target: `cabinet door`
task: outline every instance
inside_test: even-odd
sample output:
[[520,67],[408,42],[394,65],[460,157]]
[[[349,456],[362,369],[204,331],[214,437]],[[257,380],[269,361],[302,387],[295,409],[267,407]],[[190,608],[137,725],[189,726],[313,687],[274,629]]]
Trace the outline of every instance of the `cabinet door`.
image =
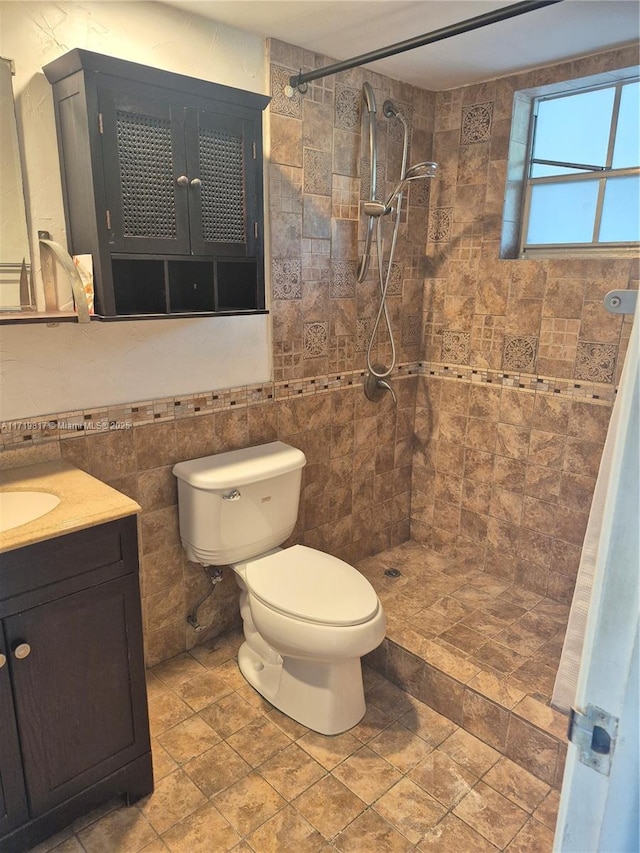
[[105,192],[108,212],[104,217],[109,233],[110,252],[150,254],[189,254],[188,186],[184,145],[184,108],[156,97],[102,88],[99,97]]
[[14,684],[14,696],[27,792],[33,816],[43,812],[108,775],[148,750],[149,742],[141,638],[141,624],[137,575],[129,575],[36,607],[6,619],[5,626]]
[[261,220],[261,171],[257,166],[258,153],[254,121],[211,111],[188,109],[186,116],[186,143],[189,180],[189,208],[191,227],[192,254],[237,257],[255,256],[258,252],[258,224]]
[[7,654],[7,646],[4,641],[4,635],[0,623],[0,837],[16,826],[24,822],[27,816],[27,805],[23,781],[21,761],[12,697],[12,692]]

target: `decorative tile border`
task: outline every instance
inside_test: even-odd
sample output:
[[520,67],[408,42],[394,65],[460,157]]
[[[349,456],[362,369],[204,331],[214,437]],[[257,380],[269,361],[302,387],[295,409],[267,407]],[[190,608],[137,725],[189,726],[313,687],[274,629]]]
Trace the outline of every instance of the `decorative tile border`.
[[[279,381],[169,398],[33,417],[0,423],[0,449],[12,449],[54,440],[64,440],[82,435],[129,429],[158,422],[165,422],[263,404],[271,401],[332,391],[361,385],[366,372],[363,368],[302,379]],[[475,368],[468,365],[418,361],[398,364],[392,378],[400,380],[414,376],[432,377],[450,381],[517,388],[602,405],[612,406],[617,391],[611,384],[545,377],[527,373]]]

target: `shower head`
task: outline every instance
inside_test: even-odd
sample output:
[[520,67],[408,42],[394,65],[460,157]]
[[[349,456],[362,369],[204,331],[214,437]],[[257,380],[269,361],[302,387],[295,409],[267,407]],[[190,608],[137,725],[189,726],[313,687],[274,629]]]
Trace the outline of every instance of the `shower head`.
[[364,211],[366,215],[377,217],[384,215],[390,212],[392,203],[408,183],[412,181],[421,179],[434,178],[437,172],[437,163],[433,162],[425,161],[416,164],[407,169],[404,176],[399,182],[390,195],[386,202],[371,201],[364,204]]

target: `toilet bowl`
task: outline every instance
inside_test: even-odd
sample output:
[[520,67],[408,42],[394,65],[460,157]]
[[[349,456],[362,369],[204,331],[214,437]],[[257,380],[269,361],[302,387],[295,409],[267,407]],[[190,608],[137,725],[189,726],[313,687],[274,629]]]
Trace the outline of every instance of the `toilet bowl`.
[[173,469],[178,481],[181,538],[189,559],[208,565],[231,565],[237,577],[245,640],[238,654],[239,667],[246,680],[279,710],[313,730],[325,734],[338,734],[356,725],[366,712],[360,658],[382,643],[385,631],[385,615],[374,589],[354,567],[328,554],[302,545],[280,548],[292,531],[297,517],[304,453],[280,442],[176,464]]

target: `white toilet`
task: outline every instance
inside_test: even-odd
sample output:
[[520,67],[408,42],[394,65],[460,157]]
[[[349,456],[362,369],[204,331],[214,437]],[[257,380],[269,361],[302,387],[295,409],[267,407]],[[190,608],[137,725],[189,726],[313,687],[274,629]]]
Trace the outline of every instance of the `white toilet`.
[[245,639],[238,656],[240,669],[249,683],[266,699],[290,717],[323,734],[339,734],[355,725],[366,713],[360,659],[383,642],[386,624],[383,609],[372,586],[355,568],[333,556],[299,544],[286,549],[277,547],[293,532],[298,512],[304,453],[279,441],[175,464],[173,472],[178,479],[180,535],[189,560],[206,565],[232,565],[241,590],[240,603]]

